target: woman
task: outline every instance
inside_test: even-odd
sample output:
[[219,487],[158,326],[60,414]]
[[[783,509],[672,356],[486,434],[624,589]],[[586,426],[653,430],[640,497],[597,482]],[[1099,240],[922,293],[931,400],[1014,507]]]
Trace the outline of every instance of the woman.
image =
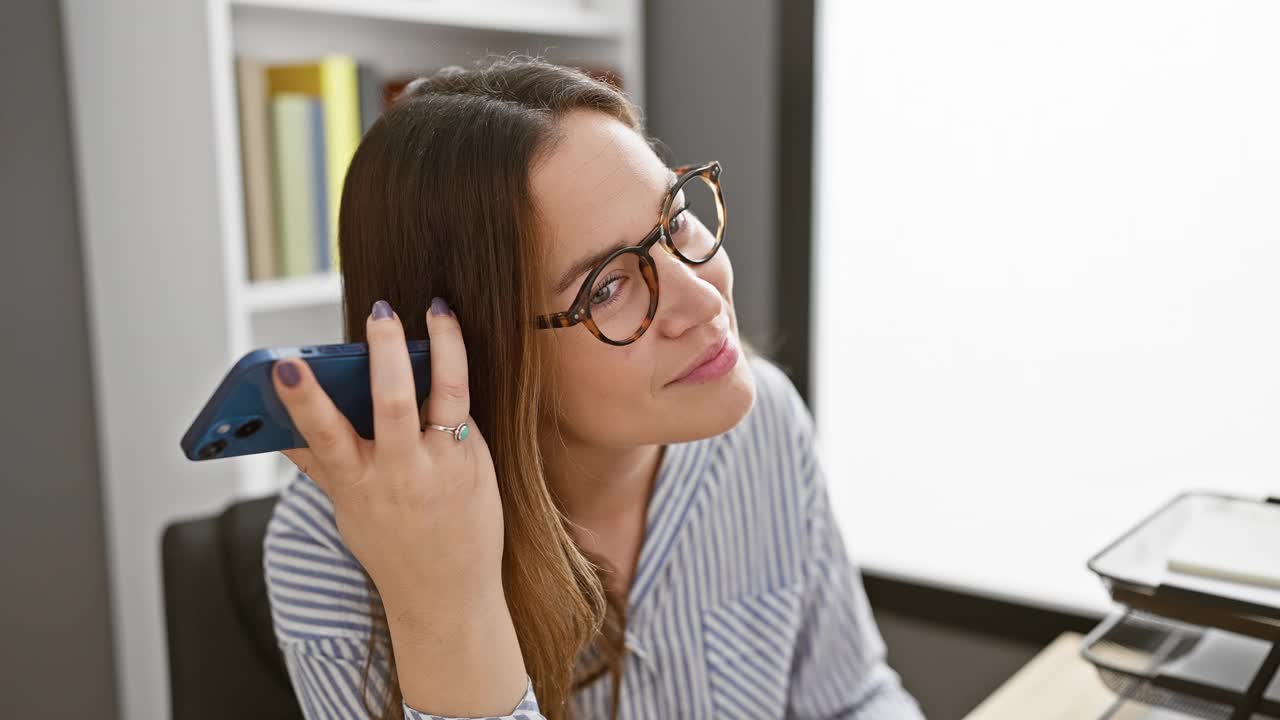
[[[920,710],[889,666],[857,573],[844,550],[815,456],[810,415],[782,371],[745,351],[737,335],[730,260],[722,247],[724,208],[716,162],[669,170],[645,137],[638,110],[619,92],[576,71],[536,61],[505,60],[467,72],[455,67],[415,82],[365,136],[346,175],[339,222],[347,340],[369,344],[376,441],[359,437],[318,386],[305,363],[278,362],[273,384],[308,445],[285,453],[301,472],[282,494],[265,538],[265,570],[277,637],[306,717],[693,718],[697,717],[918,718]],[[431,339],[431,393],[418,408],[405,339]]]

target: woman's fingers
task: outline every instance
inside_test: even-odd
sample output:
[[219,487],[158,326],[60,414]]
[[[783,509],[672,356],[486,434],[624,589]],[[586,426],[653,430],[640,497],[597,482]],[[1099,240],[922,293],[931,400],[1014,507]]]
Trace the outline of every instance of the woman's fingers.
[[297,467],[299,471],[311,478],[326,494],[330,494],[330,489],[327,485],[327,480],[316,476],[324,474],[315,472],[318,462],[312,452],[307,448],[296,448],[279,451]]
[[[430,341],[431,380],[427,403],[426,422],[452,427],[466,421],[469,413],[469,393],[467,356],[460,328],[456,318],[442,298],[435,298],[427,314],[428,333]],[[438,436],[447,439],[446,434],[429,428],[428,437]]]
[[414,379],[403,327],[399,318],[385,301],[379,300],[367,320],[367,334],[369,348],[375,443],[376,452],[381,456],[392,458],[406,457],[410,451],[418,448],[421,431]]
[[[323,472],[341,477],[348,475],[354,480],[360,471],[361,461],[357,442],[359,438],[348,420],[337,408],[315,378],[307,362],[297,358],[277,360],[272,367],[272,381],[277,394],[297,429],[306,441],[313,464],[323,465]],[[321,468],[308,467],[306,473],[316,479],[314,473]]]

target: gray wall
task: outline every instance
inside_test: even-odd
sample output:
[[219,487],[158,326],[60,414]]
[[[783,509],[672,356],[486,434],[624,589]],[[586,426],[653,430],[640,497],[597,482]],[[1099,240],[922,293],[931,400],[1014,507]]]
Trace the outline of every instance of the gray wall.
[[0,450],[6,466],[0,481],[0,630],[0,667],[5,675],[0,694],[0,717],[71,717],[116,718],[117,709],[90,359],[59,4],[45,0],[6,1],[0,19],[0,136],[4,140],[0,168],[0,308],[0,332],[6,351],[0,357],[0,390],[5,400]]
[[645,6],[646,116],[649,131],[669,146],[678,162],[722,161],[727,222],[724,247],[732,259],[735,273],[734,298],[741,334],[763,352],[771,349],[774,332],[774,232],[776,205],[774,197],[777,83],[776,0],[649,0]]

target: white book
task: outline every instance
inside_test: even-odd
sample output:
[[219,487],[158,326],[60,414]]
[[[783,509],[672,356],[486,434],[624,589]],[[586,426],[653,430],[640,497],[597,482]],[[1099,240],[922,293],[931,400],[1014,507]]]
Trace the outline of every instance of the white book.
[[1167,568],[1171,571],[1264,587],[1280,589],[1280,504],[1223,503],[1206,506],[1189,518],[1170,546],[1167,558]]

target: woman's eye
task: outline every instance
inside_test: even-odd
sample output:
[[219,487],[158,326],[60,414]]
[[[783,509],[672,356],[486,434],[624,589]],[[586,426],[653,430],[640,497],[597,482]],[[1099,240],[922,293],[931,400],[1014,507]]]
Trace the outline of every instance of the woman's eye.
[[609,302],[616,292],[616,286],[623,278],[613,278],[602,285],[595,291],[591,298],[592,305],[601,305]]
[[674,216],[669,220],[669,230],[672,235],[679,234],[685,223],[684,213],[689,209],[687,207],[682,209]]

